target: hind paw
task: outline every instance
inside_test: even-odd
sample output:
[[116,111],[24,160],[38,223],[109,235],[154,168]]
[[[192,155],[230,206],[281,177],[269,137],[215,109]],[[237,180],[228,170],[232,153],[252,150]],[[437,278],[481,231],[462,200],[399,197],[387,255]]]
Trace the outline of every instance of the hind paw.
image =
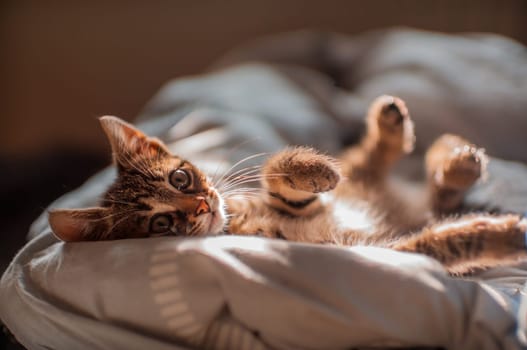
[[411,119],[404,101],[396,97],[385,95],[377,98],[372,104],[369,111],[367,119],[368,123],[368,132],[371,136],[379,139],[377,141],[385,144],[389,146],[391,150],[403,153],[410,153],[413,149],[415,139],[413,123]]
[[455,147],[452,151],[449,156],[446,157],[442,165],[437,171],[434,179],[437,184],[447,188],[456,189],[465,189],[470,187],[479,179],[480,179],[486,170],[487,158],[483,149],[467,143],[462,146]]

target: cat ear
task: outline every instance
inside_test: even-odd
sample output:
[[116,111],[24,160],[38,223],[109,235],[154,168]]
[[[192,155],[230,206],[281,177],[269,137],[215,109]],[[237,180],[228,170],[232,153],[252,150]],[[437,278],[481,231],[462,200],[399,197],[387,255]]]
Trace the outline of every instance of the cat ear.
[[116,117],[110,116],[104,116],[98,119],[110,142],[115,162],[122,167],[130,166],[130,156],[138,156],[144,158],[156,158],[162,155],[170,154],[165,145],[158,139],[149,137],[139,130],[130,124]]
[[102,240],[110,226],[106,219],[110,213],[108,208],[94,207],[94,208],[78,209],[65,209],[53,210],[49,212],[48,220],[52,230],[56,237],[67,242],[81,241]]

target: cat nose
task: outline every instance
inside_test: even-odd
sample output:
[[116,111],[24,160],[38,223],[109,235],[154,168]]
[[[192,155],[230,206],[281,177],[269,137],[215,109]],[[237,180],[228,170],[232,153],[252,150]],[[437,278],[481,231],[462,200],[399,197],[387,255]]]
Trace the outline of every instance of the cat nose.
[[210,207],[206,200],[200,196],[198,205],[195,210],[195,215],[197,216],[207,213],[211,211]]

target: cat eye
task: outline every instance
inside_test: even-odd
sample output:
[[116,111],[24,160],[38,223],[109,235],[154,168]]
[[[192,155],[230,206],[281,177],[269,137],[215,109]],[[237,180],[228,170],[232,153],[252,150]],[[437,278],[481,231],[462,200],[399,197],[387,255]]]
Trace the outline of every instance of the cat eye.
[[171,216],[167,215],[159,214],[161,215],[155,215],[155,216],[151,218],[150,225],[150,232],[155,233],[164,233],[169,232],[171,228],[173,223]]
[[169,181],[172,186],[179,190],[183,190],[189,187],[191,182],[191,178],[187,171],[186,171],[182,169],[177,169],[173,171],[172,171],[169,176]]

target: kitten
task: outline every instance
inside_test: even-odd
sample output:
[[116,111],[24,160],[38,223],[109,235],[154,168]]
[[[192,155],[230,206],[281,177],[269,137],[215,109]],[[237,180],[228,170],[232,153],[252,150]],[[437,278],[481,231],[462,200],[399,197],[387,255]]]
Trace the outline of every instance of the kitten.
[[[397,97],[381,96],[372,103],[366,119],[367,131],[359,144],[344,152],[339,161],[306,147],[287,148],[271,156],[259,170],[242,171],[226,177],[215,184],[190,162],[172,154],[160,140],[148,136],[116,117],[103,117],[99,120],[110,141],[119,176],[107,191],[99,207],[68,210],[54,210],[49,213],[49,223],[56,236],[65,241],[105,240],[169,235],[182,236],[199,236],[224,233],[262,236],[304,242],[350,245],[365,244],[386,247],[401,251],[422,253],[437,259],[452,273],[468,271],[472,268],[497,265],[526,255],[525,238],[527,221],[516,215],[473,214],[454,216],[462,206],[464,194],[485,172],[487,158],[483,151],[459,136],[443,135],[427,151],[425,160],[428,185],[428,198],[424,205],[416,198],[393,187],[387,179],[389,171],[399,158],[413,149],[414,140],[413,123],[404,102]],[[255,178],[261,179],[261,188],[257,195],[249,189],[232,189]]]

